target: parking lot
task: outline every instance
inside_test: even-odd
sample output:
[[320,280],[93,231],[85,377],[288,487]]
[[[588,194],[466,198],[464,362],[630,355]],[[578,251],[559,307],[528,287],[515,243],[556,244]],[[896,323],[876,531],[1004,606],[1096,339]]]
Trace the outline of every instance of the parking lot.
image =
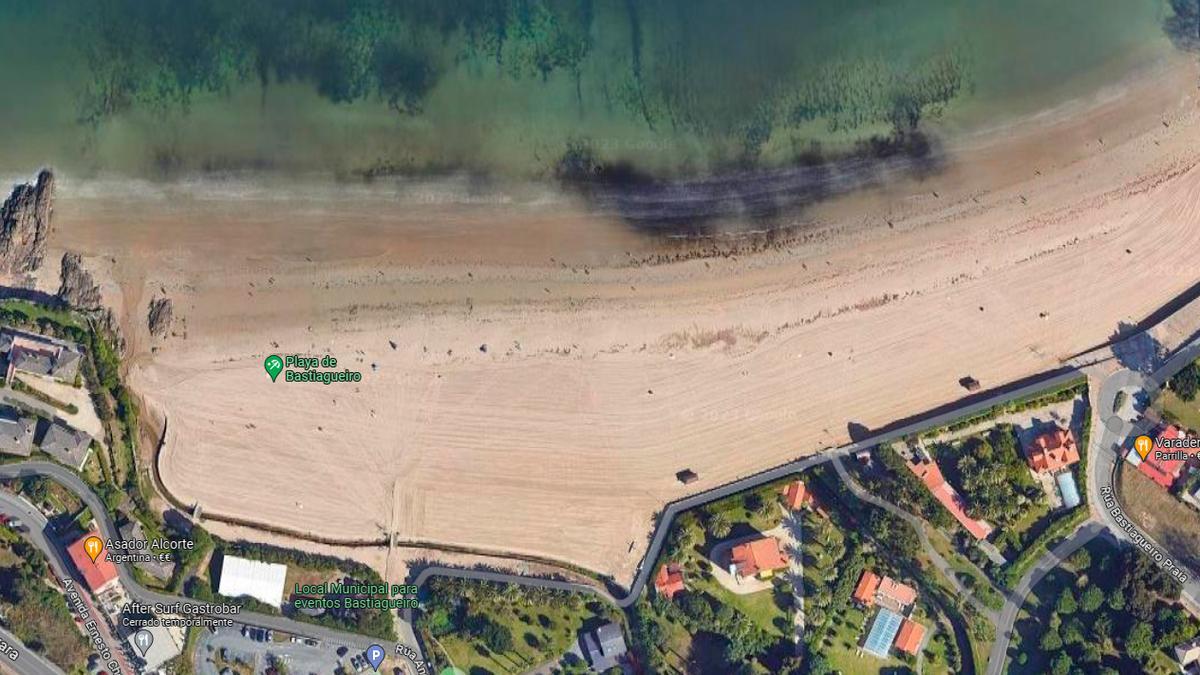
[[[370,666],[362,659],[360,651],[299,636],[274,634],[260,628],[237,625],[212,632],[205,631],[197,643],[194,657],[197,671],[203,675],[218,675],[226,670],[239,674],[263,675],[280,670],[296,675],[325,675],[335,672],[343,663],[349,672],[361,672],[370,670]],[[281,669],[274,665],[279,661],[285,666]]]

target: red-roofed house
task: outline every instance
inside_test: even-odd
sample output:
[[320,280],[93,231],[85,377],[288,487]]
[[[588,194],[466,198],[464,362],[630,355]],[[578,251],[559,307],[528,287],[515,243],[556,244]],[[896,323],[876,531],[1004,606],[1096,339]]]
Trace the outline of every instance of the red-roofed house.
[[902,610],[915,602],[918,593],[912,587],[884,575],[880,581],[876,596],[876,601],[896,611]]
[[880,584],[880,578],[871,571],[864,569],[853,595],[854,601],[863,606],[868,607],[872,606],[875,601],[875,596]]
[[686,590],[682,568],[678,563],[669,562],[661,566],[655,579],[654,584],[657,593],[661,596],[671,599],[678,593]]
[[905,617],[895,639],[895,647],[899,650],[914,656],[917,655],[925,636],[925,627],[921,624],[915,622]]
[[1053,431],[1037,436],[1026,450],[1027,460],[1031,468],[1037,473],[1056,472],[1079,461],[1080,457],[1077,445],[1071,431],[1057,428]]
[[974,519],[966,514],[964,500],[945,479],[936,463],[930,460],[915,460],[907,462],[907,466],[922,481],[935,497],[955,518],[968,532],[978,540],[983,540],[991,533],[992,527],[984,521]]
[[784,500],[787,508],[794,511],[799,510],[805,507],[811,507],[814,503],[814,494],[808,490],[806,484],[801,480],[797,480],[783,487]]
[[[1164,459],[1162,453],[1182,453],[1187,452],[1176,448],[1162,447],[1156,442],[1154,446],[1138,466],[1139,471],[1168,491],[1179,477],[1185,462],[1182,458]],[[1159,440],[1176,440],[1183,437],[1182,432],[1175,426],[1169,425],[1158,434]]]
[[778,540],[773,537],[763,537],[733,547],[731,554],[731,561],[736,567],[738,574],[742,577],[748,577],[757,576],[764,579],[772,576],[774,572],[787,567],[789,563],[780,548]]
[[99,594],[115,586],[118,582],[117,567],[102,553],[94,563],[86,551],[85,540],[92,536],[99,536],[94,532],[89,532],[70,545],[67,550],[72,562],[83,578],[84,582],[93,594]]

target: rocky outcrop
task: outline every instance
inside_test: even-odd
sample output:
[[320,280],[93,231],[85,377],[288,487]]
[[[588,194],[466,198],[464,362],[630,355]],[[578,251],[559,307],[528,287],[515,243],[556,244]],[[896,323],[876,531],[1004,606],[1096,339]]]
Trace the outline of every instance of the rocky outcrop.
[[27,274],[36,270],[41,266],[50,229],[55,181],[53,174],[45,169],[38,176],[35,184],[18,185],[0,208],[0,274],[11,275]]
[[169,333],[173,319],[173,306],[171,300],[165,297],[159,297],[151,300],[149,305],[148,320],[148,327],[152,336],[160,338],[165,336]]
[[83,310],[91,310],[100,309],[102,305],[100,289],[89,272],[83,266],[80,254],[68,252],[62,256],[60,277],[61,281],[57,296],[62,301],[72,307]]

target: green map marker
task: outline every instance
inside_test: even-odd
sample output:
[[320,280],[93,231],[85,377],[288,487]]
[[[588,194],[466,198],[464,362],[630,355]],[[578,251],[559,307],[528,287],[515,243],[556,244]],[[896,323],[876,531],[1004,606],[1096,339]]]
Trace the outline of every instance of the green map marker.
[[284,363],[281,357],[277,355],[269,355],[264,361],[264,368],[274,382],[282,371]]

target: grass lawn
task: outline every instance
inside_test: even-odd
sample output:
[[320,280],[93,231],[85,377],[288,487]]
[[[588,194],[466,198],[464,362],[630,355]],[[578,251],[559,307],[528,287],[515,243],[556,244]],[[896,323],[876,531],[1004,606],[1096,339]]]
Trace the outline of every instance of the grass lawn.
[[1121,461],[1120,492],[1122,501],[1128,514],[1135,523],[1160,544],[1195,567],[1200,561],[1200,539],[1195,535],[1200,522],[1200,514],[1192,507],[1172,495],[1127,463]]
[[876,675],[885,670],[903,667],[904,663],[894,656],[887,659],[880,659],[864,652],[860,655],[858,646],[869,628],[869,622],[874,613],[867,613],[856,607],[850,607],[831,622],[832,629],[823,641],[824,648],[823,653],[835,671],[839,671],[847,675]]
[[593,616],[585,607],[573,610],[567,607],[523,606],[516,610],[488,613],[491,618],[509,628],[514,638],[514,649],[504,654],[495,654],[479,643],[455,634],[440,636],[439,641],[454,666],[468,673],[522,673],[550,660],[557,660],[576,640],[585,621]]
[[693,584],[695,588],[706,592],[718,599],[721,603],[729,605],[746,615],[764,630],[773,636],[784,637],[791,628],[791,589],[786,584],[780,588],[773,587],[763,591],[746,595],[735,594],[723,587],[715,579],[709,578],[704,579],[694,578]]
[[22,314],[30,320],[34,322],[44,318],[58,324],[79,327],[83,327],[77,318],[69,311],[51,308],[16,299],[7,299],[0,302],[0,309]]
[[948,563],[965,586],[987,607],[998,610],[1003,606],[1004,601],[1003,597],[995,588],[984,573],[975,565],[959,553],[940,531],[927,525],[927,535],[934,548]]
[[296,585],[315,585],[331,581],[342,576],[341,572],[334,567],[322,568],[307,568],[289,563],[284,585],[285,597],[290,597],[294,592]]
[[1163,390],[1155,402],[1155,407],[1159,409],[1167,419],[1171,419],[1183,426],[1195,431],[1200,431],[1200,406],[1195,402],[1187,402],[1181,399],[1172,390]]
[[[1020,518],[1005,528],[1005,532],[1010,534],[1012,542],[1030,542],[1046,529],[1052,521],[1066,512],[1058,511],[1052,512],[1049,506],[1044,504],[1037,504],[1031,506]],[[1021,551],[1007,546],[1003,552],[1007,558],[1011,559],[1018,555]]]

